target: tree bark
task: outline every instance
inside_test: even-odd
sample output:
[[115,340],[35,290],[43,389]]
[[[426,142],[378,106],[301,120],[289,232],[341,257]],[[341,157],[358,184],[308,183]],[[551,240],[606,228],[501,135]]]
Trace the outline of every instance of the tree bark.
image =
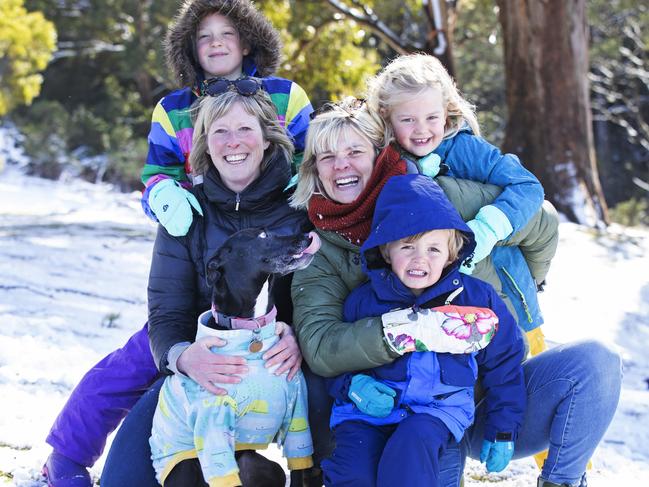
[[588,83],[588,37],[585,0],[497,0],[500,9],[499,16],[503,31],[508,119],[503,150],[518,154],[523,162],[539,179],[545,188],[546,196],[570,221],[591,226],[608,224],[608,211],[599,180],[594,150]]
[[[456,11],[454,5],[449,5],[445,0],[429,0],[422,3],[422,7],[429,22],[430,29],[426,38],[425,47],[422,51],[437,57],[447,70],[451,76],[455,79],[457,74],[452,50],[454,39],[453,35],[456,23]],[[436,25],[441,25],[439,30]],[[443,37],[438,36],[441,33]],[[438,5],[436,9],[434,5]]]

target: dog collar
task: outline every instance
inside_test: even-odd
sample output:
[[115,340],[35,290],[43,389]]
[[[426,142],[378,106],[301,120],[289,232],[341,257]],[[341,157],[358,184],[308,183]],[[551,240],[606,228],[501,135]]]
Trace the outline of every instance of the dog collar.
[[218,325],[222,326],[228,329],[244,329],[253,330],[274,322],[277,315],[277,310],[275,306],[266,314],[262,316],[253,318],[242,318],[225,315],[216,309],[214,305],[212,305],[211,312]]

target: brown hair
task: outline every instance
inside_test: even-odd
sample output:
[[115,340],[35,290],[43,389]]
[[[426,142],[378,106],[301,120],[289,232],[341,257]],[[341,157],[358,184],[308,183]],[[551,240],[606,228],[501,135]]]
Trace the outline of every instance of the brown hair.
[[194,129],[192,143],[192,149],[189,160],[194,175],[204,175],[213,163],[208,153],[207,132],[214,121],[227,115],[230,110],[235,103],[241,104],[245,111],[258,119],[264,139],[270,143],[269,147],[265,150],[261,168],[265,169],[269,162],[281,154],[289,165],[293,152],[293,146],[285,131],[278,121],[275,106],[266,92],[262,90],[257,91],[254,95],[246,96],[231,90],[215,96],[206,96],[199,98],[191,108],[194,121]]

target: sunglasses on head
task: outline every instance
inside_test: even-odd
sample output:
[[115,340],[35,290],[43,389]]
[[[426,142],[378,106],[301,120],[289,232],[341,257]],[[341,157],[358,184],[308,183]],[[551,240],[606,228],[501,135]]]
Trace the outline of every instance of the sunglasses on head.
[[245,96],[251,96],[257,93],[263,87],[258,79],[249,77],[245,77],[235,80],[231,80],[224,78],[213,78],[203,81],[200,94],[210,96],[216,96],[229,91],[234,90],[239,94]]
[[328,102],[324,104],[310,114],[310,120],[312,120],[319,115],[332,111],[337,110],[341,110],[345,112],[348,116],[353,117],[356,110],[360,109],[364,105],[366,101],[364,98],[356,98],[354,102],[345,106],[336,103]]

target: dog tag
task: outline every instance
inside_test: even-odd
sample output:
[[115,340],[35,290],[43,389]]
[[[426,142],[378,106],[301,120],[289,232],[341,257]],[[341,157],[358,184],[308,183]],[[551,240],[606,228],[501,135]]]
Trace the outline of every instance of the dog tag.
[[253,336],[249,344],[248,350],[252,353],[256,353],[260,351],[263,347],[263,343],[261,339],[259,337],[260,330],[261,329],[257,328],[253,330]]
[[256,337],[251,340],[248,348],[251,353],[256,353],[260,351],[263,347],[263,342]]

